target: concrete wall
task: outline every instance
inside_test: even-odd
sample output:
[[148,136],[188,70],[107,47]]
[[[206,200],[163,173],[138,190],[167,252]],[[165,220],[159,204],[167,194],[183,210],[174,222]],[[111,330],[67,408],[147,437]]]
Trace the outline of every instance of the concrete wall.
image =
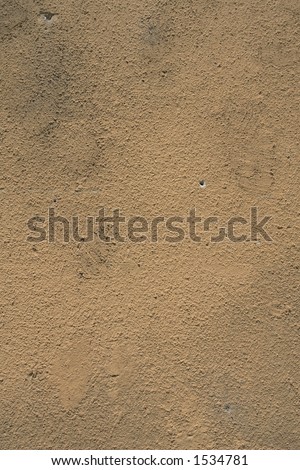
[[[206,448],[300,448],[299,421],[299,222],[299,160],[298,135],[299,103],[296,88],[300,71],[297,49],[300,4],[295,0],[270,1],[198,0],[67,0],[61,1],[1,0],[0,35],[1,90],[0,123],[1,278],[0,317],[0,448],[185,449]],[[199,230],[201,241],[192,241],[188,235],[180,242],[166,242],[161,225],[157,242],[75,241],[63,242],[59,229],[54,243],[28,241],[27,237],[40,235],[28,229],[27,220],[37,215],[47,218],[49,207],[65,218],[95,216],[102,206],[109,213],[118,207],[126,217],[143,216],[150,222],[154,217],[187,216],[192,207],[202,219],[216,215],[225,226],[231,216],[243,217],[247,223],[235,225],[235,234],[247,234],[247,241],[211,241],[219,232],[214,223],[210,233]],[[250,207],[257,207],[259,220],[272,216],[265,227],[272,242],[249,232]]]

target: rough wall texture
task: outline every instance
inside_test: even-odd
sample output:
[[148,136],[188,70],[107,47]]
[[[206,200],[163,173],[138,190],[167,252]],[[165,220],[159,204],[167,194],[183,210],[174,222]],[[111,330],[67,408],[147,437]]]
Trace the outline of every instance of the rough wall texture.
[[[0,328],[0,448],[169,448],[300,448],[299,383],[299,203],[298,80],[299,1],[295,0],[268,1],[200,0],[68,0],[60,1],[6,0],[0,2],[1,87],[0,128],[1,271]],[[224,219],[233,215],[248,217],[250,207],[258,206],[260,214],[273,216],[267,227],[273,242],[214,243],[185,240],[180,243],[130,243],[79,242],[29,243],[26,220],[37,214],[45,217],[50,206],[65,217],[95,215],[100,207],[119,208],[128,216],[186,215],[192,206],[204,217],[218,215]],[[201,178],[206,180],[206,189],[198,187]]]

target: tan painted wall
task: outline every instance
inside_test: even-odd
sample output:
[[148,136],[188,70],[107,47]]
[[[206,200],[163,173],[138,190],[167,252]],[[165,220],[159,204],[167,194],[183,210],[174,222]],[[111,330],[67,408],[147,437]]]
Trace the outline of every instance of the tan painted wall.
[[[60,1],[6,0],[0,2],[1,95],[0,108],[1,293],[0,330],[0,448],[136,448],[192,449],[199,448],[300,448],[299,419],[299,176],[298,77],[299,2],[295,0],[268,1],[200,0],[68,0]],[[267,227],[273,242],[210,243],[207,232],[198,244],[187,238],[182,243],[131,243],[77,242],[29,243],[26,221],[35,215],[46,216],[49,206],[65,217],[95,215],[100,207],[119,208],[128,216],[186,216],[193,206],[202,217],[219,216],[223,221],[234,215],[249,218],[250,207],[258,207],[260,216],[273,216]],[[198,187],[202,178],[207,188]]]

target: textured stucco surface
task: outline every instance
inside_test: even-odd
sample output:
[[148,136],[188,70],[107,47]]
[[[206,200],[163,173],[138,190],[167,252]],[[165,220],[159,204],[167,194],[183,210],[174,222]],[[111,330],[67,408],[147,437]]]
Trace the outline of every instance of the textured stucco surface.
[[[268,1],[198,0],[70,0],[58,1],[6,0],[0,2],[1,97],[0,116],[1,285],[0,309],[0,448],[94,448],[188,448],[300,448],[299,287],[299,113],[298,78],[299,1],[295,0]],[[248,217],[250,207],[257,206],[261,214],[273,216],[268,228],[273,243],[194,243],[187,239],[180,244],[130,243],[28,243],[26,220],[36,214],[46,216],[49,206],[65,217],[95,215],[100,206],[119,208],[128,216],[185,215],[192,206],[204,217],[218,215],[225,219],[233,215]],[[199,188],[199,179],[206,179],[206,189]]]

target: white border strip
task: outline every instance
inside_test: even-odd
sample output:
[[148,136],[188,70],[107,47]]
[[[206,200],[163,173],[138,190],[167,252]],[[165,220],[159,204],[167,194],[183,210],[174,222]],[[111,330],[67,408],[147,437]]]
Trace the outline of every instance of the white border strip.
[[147,469],[152,468],[185,469],[230,469],[265,470],[269,468],[273,470],[300,470],[300,450],[202,450],[73,450],[39,450],[35,451],[29,450],[2,450],[0,454],[0,470],[7,470],[45,470],[57,468],[108,468]]

